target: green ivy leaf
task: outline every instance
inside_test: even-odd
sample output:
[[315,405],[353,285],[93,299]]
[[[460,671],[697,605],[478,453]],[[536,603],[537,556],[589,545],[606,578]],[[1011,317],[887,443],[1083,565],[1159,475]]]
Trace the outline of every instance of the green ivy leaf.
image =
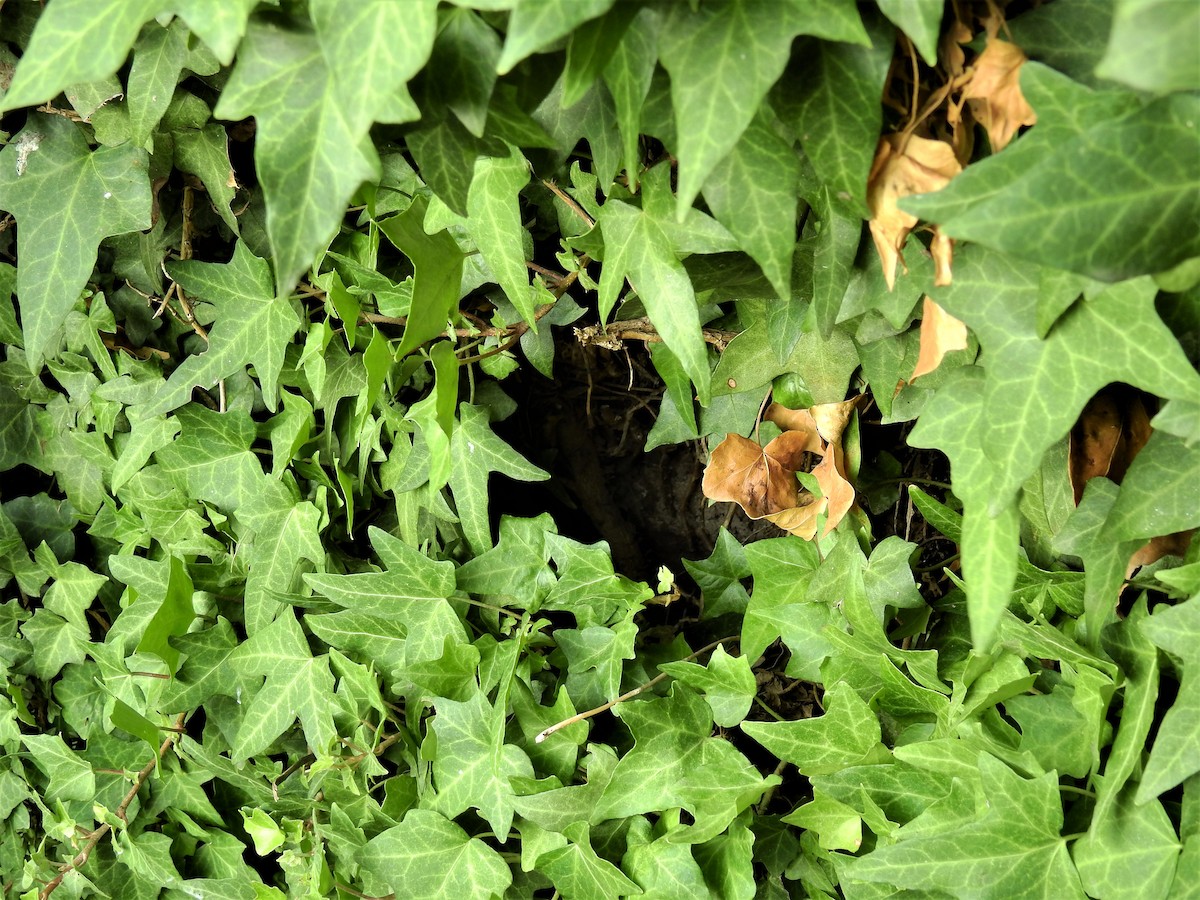
[[792,127],[814,169],[835,201],[846,206],[858,218],[867,218],[866,185],[882,126],[882,115],[879,102],[893,53],[894,30],[874,16],[870,21],[870,34],[857,41],[832,43],[827,41],[811,42],[786,79],[786,83],[798,87],[779,105],[781,117]]
[[1200,524],[1200,486],[1196,479],[1188,476],[1200,468],[1200,446],[1189,447],[1185,440],[1165,432],[1154,431],[1127,471],[1104,528],[1104,537],[1119,541],[1128,541],[1185,531]]
[[[1083,887],[1089,895],[1117,898],[1167,898],[1172,896],[1171,887],[1181,846],[1170,818],[1158,800],[1137,805],[1130,785],[1118,798],[1111,814],[1098,821],[1094,820],[1087,833],[1074,846],[1073,855]],[[1102,790],[1105,780],[1095,779]]]
[[579,822],[567,827],[566,834],[570,841],[567,846],[544,853],[536,859],[538,869],[551,879],[558,891],[565,897],[605,898],[609,900],[641,894],[639,887],[610,862],[599,857],[591,846],[588,823]]
[[1112,24],[1106,52],[1096,67],[1096,76],[1121,82],[1137,90],[1161,93],[1200,89],[1200,48],[1192,38],[1200,27],[1200,10],[1168,0],[1118,0],[1114,4]]
[[880,9],[888,19],[906,34],[926,62],[931,66],[937,64],[937,44],[944,12],[944,4],[939,0],[877,0]]
[[467,210],[471,235],[509,300],[525,320],[536,331],[534,294],[531,289],[525,258],[523,231],[518,194],[529,181],[529,164],[517,148],[510,146],[508,158],[482,157],[475,161],[474,173],[467,201]]
[[581,100],[616,54],[623,38],[632,21],[640,11],[636,4],[616,3],[605,13],[573,29],[567,48],[567,58],[563,78],[563,104],[568,107]]
[[161,699],[161,708],[168,712],[185,712],[198,708],[216,694],[233,698],[240,702],[244,693],[248,698],[254,686],[251,678],[241,674],[229,664],[229,657],[238,646],[238,638],[228,620],[222,617],[212,626],[204,630],[172,638],[170,644],[184,656],[183,665],[165,690]]
[[174,165],[182,171],[194,175],[201,180],[219,216],[235,235],[239,234],[238,221],[230,207],[235,195],[235,178],[228,156],[228,135],[221,125],[211,124],[200,128],[191,128],[174,131]]
[[187,30],[180,21],[165,28],[156,24],[147,26],[139,37],[134,49],[134,59],[128,79],[128,106],[134,144],[152,150],[149,138],[171,102],[179,77],[187,58]]
[[45,795],[50,800],[93,800],[96,790],[95,777],[91,766],[68,747],[60,735],[34,734],[25,734],[20,737],[37,766],[50,780]]
[[333,719],[333,678],[326,655],[313,658],[295,615],[286,609],[275,621],[252,636],[231,653],[228,661],[239,673],[249,676],[265,676],[265,682],[250,702],[233,744],[231,755],[235,761],[242,761],[265,750],[299,718],[310,750],[318,755],[326,754],[336,735]]
[[433,810],[414,809],[408,812],[401,823],[382,832],[367,843],[362,850],[361,865],[395,892],[429,897],[440,896],[462,897],[466,900],[487,900],[504,894],[512,883],[512,872],[497,852],[482,841],[471,837],[458,826]]
[[[267,201],[267,228],[273,253],[277,294],[288,294],[335,231],[347,201],[362,182],[378,176],[379,162],[373,147],[362,140],[371,122],[353,118],[361,104],[348,98],[315,35],[255,21],[239,47],[237,63],[213,113],[219,118],[234,120],[255,116],[257,172]],[[374,95],[381,86],[364,82],[359,89]]]
[[468,701],[462,702],[441,698],[437,700],[432,730],[436,738],[436,753],[433,757],[433,778],[437,790],[435,801],[437,809],[446,816],[453,817],[470,808],[476,808],[497,834],[507,834],[514,814],[514,792],[508,780],[513,777],[533,777],[533,768],[526,754],[516,746],[504,742],[505,709],[503,703],[493,708],[481,691],[476,691]]
[[274,297],[268,264],[252,254],[244,242],[238,240],[230,263],[220,264],[188,260],[169,263],[168,272],[193,297],[210,301],[216,306],[216,319],[210,333],[208,351],[186,358],[173,373],[154,401],[142,412],[145,417],[158,416],[187,402],[194,386],[209,388],[252,364],[262,386],[264,402],[274,411],[278,398],[278,378],[283,365],[284,352],[300,325],[300,320],[289,300]]
[[462,277],[463,255],[453,237],[445,230],[430,235],[425,232],[423,225],[428,206],[427,198],[417,196],[406,210],[399,215],[379,221],[378,226],[391,242],[409,258],[415,268],[411,305],[400,346],[396,350],[396,358],[404,356],[429,340],[444,333],[450,314],[457,306]]
[[[186,634],[195,618],[193,606],[193,583],[183,562],[171,555],[167,562],[168,574],[165,591],[152,617],[148,622],[136,649],[159,656],[172,673],[179,669],[180,652],[170,644],[170,639]],[[144,597],[143,602],[152,603],[159,598]]]
[[108,77],[121,66],[134,43],[142,24],[167,12],[179,13],[191,30],[209,45],[224,64],[229,64],[245,28],[246,19],[256,0],[99,0],[59,0],[55,9],[38,19],[37,26],[7,93],[0,103],[0,111],[35,105],[51,99],[67,87]]
[[839,682],[826,688],[824,701],[825,713],[821,717],[784,722],[742,722],[741,729],[781,760],[795,764],[803,775],[825,774],[861,762],[879,745],[881,734],[878,717],[848,683]]
[[519,62],[531,54],[552,44],[571,32],[580,24],[604,14],[613,6],[614,0],[576,0],[568,5],[554,0],[520,0],[515,5],[509,21],[503,50],[495,69],[502,75],[508,73]]
[[816,3],[784,0],[766,6],[738,0],[696,8],[672,5],[660,36],[660,61],[669,73],[678,139],[679,175],[678,212],[681,218],[688,210],[714,167],[731,151],[754,116],[760,102],[785,68],[794,36],[805,32],[830,40],[870,43],[853,4],[836,0],[820,0]]
[[1197,639],[1200,635],[1200,599],[1191,599],[1179,605],[1159,610],[1154,615],[1142,620],[1141,630],[1155,645],[1175,655],[1182,665],[1178,697],[1160,724],[1136,797],[1136,802],[1140,805],[1177,785],[1200,769],[1200,762],[1193,751],[1200,736],[1200,696],[1197,692],[1196,679],[1200,666],[1197,656]]
[[300,577],[307,569],[306,562],[319,570],[324,569],[325,553],[319,534],[321,512],[310,502],[291,503],[290,498],[280,503],[263,502],[266,498],[262,494],[254,509],[256,519],[252,542],[248,551],[248,567],[244,604],[247,633],[252,635],[269,625],[303,584]]
[[704,182],[703,191],[715,218],[735,236],[746,251],[760,266],[780,297],[786,300],[791,294],[792,255],[795,247],[794,228],[798,201],[796,187],[799,176],[799,165],[794,149],[774,131],[761,113],[748,126],[730,153],[714,167]]
[[[44,359],[55,352],[57,335],[92,272],[99,243],[105,237],[149,228],[151,199],[146,152],[129,146],[101,148],[92,153],[79,126],[61,117],[31,113],[23,130],[0,151],[0,207],[11,212],[19,221],[17,291],[20,301],[26,354],[31,371],[39,370]],[[58,215],[46,215],[48,208],[60,210]]]
[[[949,219],[936,212],[937,200],[904,200],[902,208],[940,223],[945,233],[1004,251],[1016,256],[1111,282],[1165,270],[1200,253],[1200,237],[1181,238],[1183,223],[1200,219],[1200,177],[1183,163],[1200,153],[1200,141],[1192,124],[1200,117],[1200,99],[1189,95],[1175,95],[1155,102],[1125,118],[1100,122],[1072,140],[1055,146],[1036,164],[1023,169],[1005,189]],[[1108,229],[1106,222],[1121,221],[1123,229]]]
[[155,456],[161,468],[184,488],[189,496],[213,503],[227,511],[234,511],[256,495],[258,487],[266,477],[256,457],[249,449],[256,437],[255,426],[246,411],[231,410],[223,414],[200,406],[190,405],[178,410],[175,415],[181,426],[181,436],[174,442],[156,451]]
[[674,662],[661,664],[658,669],[671,675],[682,683],[702,692],[712,711],[714,722],[721,727],[732,728],[744,719],[757,692],[757,686],[747,658],[743,656],[734,657],[727,654],[722,646],[718,646],[705,666],[688,662]]
[[467,540],[477,554],[492,547],[491,531],[488,519],[488,476],[490,472],[499,472],[511,478],[524,481],[540,481],[549,478],[548,474],[520,457],[512,448],[494,434],[489,425],[487,413],[483,408],[463,403],[459,408],[460,423],[451,442],[452,467],[449,483]]
[[1063,818],[1056,776],[1052,773],[1033,780],[1025,780],[985,753],[978,758],[986,801],[976,821],[943,834],[925,834],[876,850],[848,865],[848,873],[854,879],[921,891],[960,892],[964,884],[983,896],[1032,896],[1082,898],[1084,894],[1060,832]]

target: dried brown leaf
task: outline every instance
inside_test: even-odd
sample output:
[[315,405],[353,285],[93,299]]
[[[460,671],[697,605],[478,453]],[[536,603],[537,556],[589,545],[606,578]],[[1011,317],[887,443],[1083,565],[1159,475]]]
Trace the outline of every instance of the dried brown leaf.
[[968,101],[975,118],[986,128],[993,151],[998,152],[1008,145],[1021,126],[1036,124],[1037,115],[1025,99],[1020,87],[1019,71],[1027,58],[1023,51],[1015,44],[998,39],[994,33],[989,33],[987,46],[974,63],[974,74],[962,94]]
[[759,519],[797,506],[799,490],[795,474],[802,462],[806,444],[805,436],[797,432],[785,432],[762,448],[755,442],[736,434],[730,434],[714,449],[702,481],[702,492],[711,500],[736,502],[750,518]]
[[823,535],[829,534],[840,522],[855,504],[855,490],[846,477],[844,453],[840,445],[834,444],[812,472],[822,491],[822,500],[826,506],[827,514]]
[[1149,415],[1140,396],[1121,386],[1112,386],[1099,392],[1088,402],[1070,433],[1068,456],[1068,473],[1076,504],[1080,501],[1087,481],[1094,477],[1107,477],[1119,484],[1134,458],[1149,438],[1151,431]]
[[881,138],[868,180],[868,201],[872,215],[870,229],[882,263],[886,282],[890,291],[894,286],[897,263],[902,265],[901,250],[918,219],[899,208],[898,201],[907,196],[938,191],[962,170],[952,147],[947,143],[911,135],[891,134]]
[[935,370],[947,353],[964,349],[968,346],[966,325],[948,313],[926,295],[923,304],[923,311],[920,330],[920,347],[918,359],[910,381]]
[[794,410],[774,402],[766,409],[765,418],[776,425],[786,433],[804,434],[805,438],[805,448],[808,452],[819,453],[824,452],[824,444],[821,438],[811,410]]

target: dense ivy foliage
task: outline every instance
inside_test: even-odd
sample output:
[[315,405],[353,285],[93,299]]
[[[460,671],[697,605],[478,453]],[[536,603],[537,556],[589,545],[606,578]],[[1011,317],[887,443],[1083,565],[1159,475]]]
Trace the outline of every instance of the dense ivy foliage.
[[[0,889],[19,898],[520,897],[611,898],[1184,897],[1200,886],[1200,555],[1190,530],[1200,526],[1200,6],[1172,0],[761,0],[0,0],[0,668]],[[569,522],[505,507],[513,485],[550,477],[499,435],[522,404],[511,384],[535,371],[552,379],[580,344],[622,351],[661,378],[647,448],[694,442],[715,455],[702,488],[787,529],[750,542],[722,528],[708,557],[616,572],[608,543],[576,540]]]

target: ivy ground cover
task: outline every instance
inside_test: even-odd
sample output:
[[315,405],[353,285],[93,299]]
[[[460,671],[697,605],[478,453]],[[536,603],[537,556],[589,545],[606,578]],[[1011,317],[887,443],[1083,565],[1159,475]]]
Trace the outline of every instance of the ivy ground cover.
[[[1177,0],[453,0],[0,0],[0,893],[7,898],[728,898],[1173,898],[1200,887],[1200,212],[1200,7]],[[656,532],[696,533],[701,552],[641,540],[625,515],[656,467],[604,469],[595,442],[602,431],[633,461],[670,450],[682,499],[657,511]]]

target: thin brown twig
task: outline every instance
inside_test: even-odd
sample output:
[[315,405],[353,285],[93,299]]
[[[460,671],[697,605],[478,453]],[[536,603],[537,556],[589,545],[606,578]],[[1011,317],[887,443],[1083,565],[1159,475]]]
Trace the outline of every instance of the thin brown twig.
[[[84,866],[101,839],[111,831],[111,825],[106,821],[91,832],[80,851],[69,861],[60,865],[58,874],[44,886],[38,896],[38,900],[46,900],[60,885],[67,874]],[[155,756],[134,777],[132,785],[115,811],[118,818],[125,822],[128,809],[144,783],[157,766],[162,755],[169,750],[177,738],[177,734],[173,733],[164,740]],[[187,714],[183,713],[176,718],[173,728],[181,730]]]
[[[663,672],[649,681],[600,706],[572,716],[545,729],[535,737],[535,743],[541,743],[549,736],[560,730],[604,712],[646,691],[669,677],[669,673]],[[681,661],[690,660],[716,648],[725,643],[739,640],[739,636],[733,635],[725,637],[713,642],[685,657]]]
[[586,223],[589,229],[595,226],[595,220],[572,198],[563,191],[553,180],[543,178],[542,183],[547,188],[582,220]]
[[[615,321],[603,326],[595,325],[575,329],[576,338],[582,346],[594,345],[613,350],[622,349],[624,340],[638,340],[650,343],[664,340],[648,317]],[[704,341],[723,351],[740,332],[712,329],[702,329],[702,336]]]

